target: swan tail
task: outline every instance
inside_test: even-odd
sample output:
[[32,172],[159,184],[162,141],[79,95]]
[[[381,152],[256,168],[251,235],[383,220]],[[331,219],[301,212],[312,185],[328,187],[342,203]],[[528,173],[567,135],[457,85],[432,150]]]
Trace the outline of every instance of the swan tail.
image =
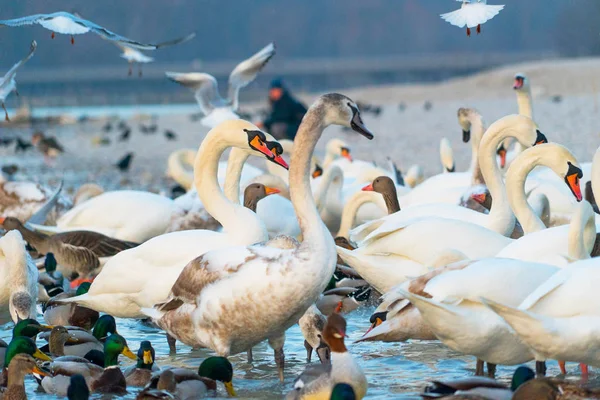
[[59,303],[74,303],[81,304],[85,305],[87,300],[91,297],[88,293],[84,293],[84,294],[67,298],[58,299],[54,300]]
[[570,278],[565,274],[555,274],[543,283],[537,288],[529,295],[523,301],[518,308],[522,310],[529,310],[537,304],[544,298],[561,286],[565,282]]
[[164,312],[157,309],[158,308],[150,307],[144,307],[140,309],[141,313],[149,317],[154,320],[159,320],[164,314]]

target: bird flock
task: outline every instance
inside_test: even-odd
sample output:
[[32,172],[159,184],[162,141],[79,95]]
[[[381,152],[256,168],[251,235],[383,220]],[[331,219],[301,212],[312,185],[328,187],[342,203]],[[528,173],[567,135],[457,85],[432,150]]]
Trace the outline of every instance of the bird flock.
[[[278,140],[240,116],[238,92],[252,82],[276,52],[272,42],[232,70],[226,99],[220,96],[216,79],[208,74],[167,72],[165,77],[193,91],[203,116],[200,122],[211,129],[195,149],[179,149],[168,156],[168,174],[177,185],[170,196],[139,190],[105,190],[94,182],[82,185],[72,199],[62,193],[62,183],[55,190],[32,182],[11,180],[19,166],[6,164],[0,188],[0,223],[5,233],[0,239],[0,323],[12,329],[9,342],[0,340],[0,399],[25,399],[36,395],[25,390],[24,381],[31,374],[42,392],[71,399],[86,399],[91,395],[135,395],[137,399],[195,399],[222,393],[230,396],[253,397],[251,389],[235,390],[232,356],[241,353],[253,364],[253,348],[265,341],[273,351],[273,361],[286,399],[361,399],[368,395],[369,379],[347,345],[347,317],[361,308],[370,311],[369,326],[358,342],[435,341],[462,355],[473,357],[475,377],[423,383],[423,398],[485,399],[600,398],[600,390],[558,377],[547,378],[546,361],[557,360],[564,375],[569,361],[579,363],[583,382],[589,377],[588,366],[599,367],[600,322],[596,300],[600,247],[595,191],[600,190],[600,147],[592,160],[580,163],[566,146],[552,142],[552,133],[535,124],[530,78],[517,72],[513,86],[519,111],[488,124],[474,107],[458,108],[456,130],[471,149],[471,163],[466,171],[458,171],[449,139],[440,140],[440,173],[426,178],[419,164],[402,173],[390,157],[386,166],[354,158],[350,144],[338,137],[327,141],[323,158],[314,151],[325,129],[333,124],[369,141],[375,137],[362,119],[361,110],[377,118],[384,110],[379,106],[358,103],[343,94],[329,93],[316,97],[303,118],[294,140]],[[116,34],[76,15],[60,12],[0,21],[10,27],[37,24],[53,32],[72,36],[92,32],[119,45],[128,64],[152,61],[140,52],[189,41],[195,34],[159,44],[144,44]],[[171,355],[182,351],[180,344],[213,352],[196,369],[157,364],[156,350],[148,339],[132,350],[118,327],[126,319],[140,319],[163,331]],[[478,29],[503,8],[480,1],[464,1],[460,10],[441,16],[456,26]],[[286,385],[286,331],[297,323],[303,336],[307,365],[305,371]],[[34,146],[50,161],[65,151],[57,140],[35,132],[30,143],[17,138],[2,138],[2,147],[15,143],[20,152]],[[16,89],[15,71],[33,55],[37,44],[32,42],[29,54],[7,73],[0,84],[2,99]],[[119,130],[118,141],[128,141],[133,128],[125,121],[110,121],[100,128],[104,133]],[[495,379],[497,365],[516,366],[510,387]],[[156,120],[139,123],[139,132],[150,136],[159,130]],[[135,154],[127,153],[114,167],[127,172]],[[119,366],[121,355],[136,362],[125,369]],[[177,140],[176,132],[165,130],[165,140]],[[252,155],[262,167],[245,163]],[[219,161],[229,149],[227,162]]]

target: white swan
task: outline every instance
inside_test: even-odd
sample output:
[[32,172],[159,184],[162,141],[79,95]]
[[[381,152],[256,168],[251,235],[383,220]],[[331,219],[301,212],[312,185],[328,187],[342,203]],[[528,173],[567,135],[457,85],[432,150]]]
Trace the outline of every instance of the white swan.
[[466,26],[467,37],[472,35],[470,29],[475,27],[478,35],[481,31],[481,25],[496,16],[504,7],[504,5],[487,5],[487,0],[456,0],[459,1],[463,1],[460,9],[452,12],[441,14],[441,18],[453,25],[462,28]]
[[93,282],[87,294],[67,299],[64,302],[76,302],[87,307],[119,317],[132,318],[141,318],[145,315],[140,311],[140,307],[150,307],[166,298],[172,286],[187,262],[210,250],[238,244],[254,243],[268,238],[264,225],[253,212],[242,206],[230,202],[224,195],[217,182],[217,166],[219,158],[226,149],[233,146],[254,154],[274,158],[271,152],[265,145],[265,135],[252,124],[241,120],[231,120],[223,123],[209,132],[200,146],[194,168],[198,193],[208,213],[220,222],[225,232],[220,233],[206,230],[190,230],[160,235],[131,250],[121,252],[106,263],[103,269]]
[[15,79],[17,70],[26,62],[32,57],[34,53],[37,46],[37,41],[32,41],[30,46],[30,50],[28,55],[12,66],[10,70],[4,75],[0,81],[0,101],[1,105],[5,112],[5,120],[10,121],[5,105],[6,98],[14,91],[18,94],[16,87],[16,83]]
[[236,113],[239,105],[238,97],[240,89],[246,86],[254,80],[258,74],[275,54],[275,47],[273,43],[270,43],[254,55],[238,64],[231,73],[229,77],[228,97],[224,100],[219,94],[217,82],[213,76],[205,73],[188,73],[166,72],[166,76],[171,80],[191,89],[195,92],[195,97],[201,110],[205,116],[201,121],[202,124],[211,128],[226,120],[240,118]]
[[12,320],[15,324],[21,320],[31,318],[36,318],[36,306],[38,289],[37,285],[38,279],[38,270],[27,252],[25,248],[25,243],[20,233],[14,230],[6,233],[0,240],[0,325]]
[[440,158],[442,166],[442,173],[448,173],[455,172],[455,164],[453,150],[449,140],[444,136],[440,141]]
[[309,108],[299,128],[291,161],[290,175],[290,193],[304,240],[300,245],[291,238],[283,236],[268,242],[251,246],[229,247],[207,253],[191,261],[182,272],[172,289],[169,299],[153,309],[145,310],[159,326],[183,342],[196,347],[208,347],[225,356],[243,351],[268,338],[275,351],[281,379],[283,379],[283,335],[317,299],[325,287],[335,268],[336,257],[333,239],[319,217],[310,189],[310,160],[316,144],[324,128],[331,124],[341,124],[349,127],[369,138],[374,137],[364,126],[356,105],[347,97],[337,94],[327,94],[322,96]]

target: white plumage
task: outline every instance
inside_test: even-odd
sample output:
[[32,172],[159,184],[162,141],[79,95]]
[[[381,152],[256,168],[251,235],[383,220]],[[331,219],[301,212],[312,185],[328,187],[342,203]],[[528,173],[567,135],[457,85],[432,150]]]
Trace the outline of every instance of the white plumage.
[[452,12],[441,14],[441,18],[453,25],[462,28],[466,26],[467,28],[467,35],[470,35],[470,28],[477,27],[479,34],[480,30],[480,25],[491,19],[499,13],[504,7],[504,5],[487,5],[487,0],[470,0],[468,1],[463,1],[460,9]]

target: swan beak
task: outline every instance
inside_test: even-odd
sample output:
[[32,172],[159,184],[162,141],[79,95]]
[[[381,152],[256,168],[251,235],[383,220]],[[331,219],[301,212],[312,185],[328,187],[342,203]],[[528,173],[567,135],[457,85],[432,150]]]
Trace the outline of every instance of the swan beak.
[[536,130],[537,135],[536,140],[533,146],[541,144],[548,143],[548,141],[546,137],[543,133],[538,130]]
[[486,194],[484,193],[476,193],[478,194],[473,194],[472,193],[471,198],[477,202],[477,203],[482,204],[484,203],[486,198]]
[[463,130],[462,132],[463,134],[462,139],[464,143],[468,143],[470,139],[470,130]]
[[273,159],[275,156],[272,152],[262,140],[257,136],[255,136],[249,143],[249,144],[254,150],[258,151],[263,154],[270,159]]
[[373,322],[369,329],[363,334],[363,338],[365,336],[376,327],[382,324],[382,319],[378,317],[379,318],[376,318],[375,322]]
[[374,191],[374,189],[372,183],[367,185],[360,190],[364,191]]
[[147,365],[152,364],[153,362],[152,354],[150,350],[145,350],[143,353],[143,363]]
[[52,359],[47,355],[38,349],[35,349],[37,350],[33,353],[33,357],[40,360],[45,361],[52,361]]
[[231,381],[226,381],[228,382],[224,382],[224,385],[228,394],[232,397],[236,397],[237,396],[235,390]]
[[513,89],[515,90],[519,89],[523,87],[523,82],[524,84],[523,78],[515,78],[514,85],[513,84]]
[[275,156],[271,161],[281,166],[286,169],[289,169],[289,166],[285,160],[280,156]]
[[500,167],[503,168],[505,167],[506,163],[506,156],[507,152],[506,149],[502,148],[500,148],[499,150],[498,148],[497,154],[499,155],[500,159]]
[[320,166],[316,165],[315,169],[312,174],[312,179],[322,176],[323,172],[323,170]]
[[574,173],[569,175],[565,178],[565,180],[570,189],[576,198],[578,202],[582,201],[582,194],[580,186],[579,178],[578,174]]
[[348,148],[344,147],[342,147],[341,150],[341,156],[346,159],[350,161],[351,162],[353,161],[352,157]]
[[276,188],[266,187],[265,186],[265,191],[267,196],[274,194],[276,194],[280,193],[280,190]]
[[129,346],[125,346],[122,351],[121,354],[131,359],[136,360],[137,360],[136,354],[135,356],[128,347]]
[[367,139],[372,140],[374,136],[366,127],[363,122],[358,111],[356,110],[351,121],[350,126],[351,124],[351,129],[360,134],[366,137]]
[[5,219],[5,217],[0,217],[0,225],[2,225],[4,223]]

